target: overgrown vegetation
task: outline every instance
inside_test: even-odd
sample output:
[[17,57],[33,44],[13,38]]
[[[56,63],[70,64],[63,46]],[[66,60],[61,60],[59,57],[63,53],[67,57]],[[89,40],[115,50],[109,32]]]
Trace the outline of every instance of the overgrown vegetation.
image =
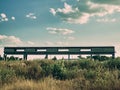
[[84,59],[80,60],[43,60],[23,61],[0,61],[0,90],[119,90],[120,88],[120,58],[117,58],[113,60],[104,60],[106,61],[100,60],[102,61],[94,60],[96,61]]

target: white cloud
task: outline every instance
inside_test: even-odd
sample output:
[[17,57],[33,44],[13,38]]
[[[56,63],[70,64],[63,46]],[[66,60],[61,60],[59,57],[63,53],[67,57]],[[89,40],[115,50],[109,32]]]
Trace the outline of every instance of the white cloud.
[[83,24],[87,23],[89,20],[90,16],[91,15],[87,13],[83,13],[80,17],[76,19],[74,18],[67,18],[67,22],[70,23]]
[[2,21],[8,21],[8,18],[6,18]]
[[47,41],[46,40],[45,45],[52,46],[55,44],[51,43],[53,42]]
[[35,43],[31,41],[22,41],[20,38],[13,36],[0,35],[0,53],[2,56],[3,52],[3,48],[6,46],[31,46],[35,45]]
[[64,3],[64,8],[60,9],[62,8],[58,8],[56,11],[54,8],[50,8],[50,12],[54,15],[56,15],[56,13],[61,13],[66,14],[73,13],[79,10],[78,9],[78,8],[73,9],[72,6],[66,3]]
[[3,38],[7,38],[8,37],[4,35],[0,35],[0,40],[5,39]]
[[101,19],[98,19],[95,21],[100,22],[108,23],[114,22],[118,21],[114,18],[112,19],[105,18]]
[[53,45],[64,46],[68,45],[68,42],[65,42],[59,41],[57,42]]
[[69,45],[68,42],[58,41],[56,42],[46,41],[44,44],[48,46],[65,46]]
[[[58,15],[61,16],[62,19],[68,22],[68,23],[79,23],[79,24],[84,24],[84,23],[87,23],[89,21],[90,15],[89,13],[85,13],[85,12],[80,14],[80,15],[78,14],[80,12],[79,10],[78,7],[74,7],[74,8],[70,5],[66,3],[64,3],[64,8],[61,9],[61,8],[56,9],[56,10],[53,8],[50,11],[54,15]],[[76,15],[77,14],[77,15]]]
[[12,42],[16,44],[19,44],[23,42],[18,38],[14,36],[9,36],[8,39],[8,41]]
[[74,9],[73,11],[72,6],[66,3],[64,3],[64,8],[62,9],[58,8],[57,11],[57,12],[61,12],[65,14],[72,12],[74,12]]
[[63,21],[65,21],[69,23],[82,24],[88,23],[91,18],[93,19],[92,17],[97,20],[98,18],[103,17],[103,18],[108,15],[112,15],[116,13],[120,12],[120,5],[116,3],[114,3],[114,2],[118,2],[118,0],[113,2],[114,1],[111,0],[109,3],[109,0],[108,0],[104,2],[105,1],[89,0],[77,0],[77,3],[74,5],[73,6],[66,3],[64,3],[64,8],[56,8],[58,9],[51,8],[50,11],[54,16],[55,16],[55,15],[60,17]]
[[15,20],[15,17],[13,16],[9,19],[5,13],[1,13],[0,16],[0,22],[6,22],[10,20],[11,18],[11,20]]
[[20,38],[13,36],[0,35],[0,55],[3,55],[3,50],[5,46],[33,46],[34,44],[34,42],[28,41],[22,41]]
[[54,34],[59,34],[66,35],[74,33],[74,31],[69,29],[61,28],[57,28],[49,27],[45,29],[49,30],[49,33]]
[[13,16],[10,18],[13,20],[15,20],[15,17]]
[[2,13],[1,12],[1,16],[2,18],[6,18],[7,17],[6,14]]
[[115,55],[116,57],[120,57],[120,45],[119,47],[120,43],[116,43],[115,45],[114,43],[115,49]]
[[2,46],[7,45],[11,45],[9,46],[14,45],[12,46],[22,44],[22,41],[18,38],[14,36],[12,36],[0,35],[0,43]]
[[71,40],[69,41],[74,40],[76,39],[76,38],[72,36],[67,36],[63,38],[66,40]]
[[30,45],[34,45],[35,43],[31,41],[26,42]]
[[69,40],[75,40],[75,37],[70,36],[66,38]]
[[1,13],[0,16],[0,20],[1,22],[6,21],[8,21],[7,15],[5,13]]
[[[94,13],[91,14],[91,16],[96,16],[94,15],[99,16],[101,17],[106,15],[115,13],[116,12],[120,12],[120,6],[115,5],[103,4],[98,4],[88,1],[87,4],[90,8],[91,9],[100,9]],[[99,11],[100,10],[102,11]]]
[[30,13],[25,16],[28,18],[33,19],[37,19],[37,18],[34,13]]
[[50,11],[55,17],[56,13],[56,12],[54,8],[50,8]]
[[20,38],[13,36],[0,35],[0,45],[1,47],[8,46],[23,46],[28,45],[26,46],[34,45],[34,42],[28,41],[22,41]]
[[4,50],[3,48],[0,48],[0,54],[2,57]]

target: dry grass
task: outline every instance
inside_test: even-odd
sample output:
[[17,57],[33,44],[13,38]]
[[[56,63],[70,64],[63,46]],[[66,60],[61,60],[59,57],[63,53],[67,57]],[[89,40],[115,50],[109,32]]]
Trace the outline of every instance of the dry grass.
[[69,81],[71,80],[67,81],[69,80],[64,81],[56,80],[52,78],[48,77],[42,80],[37,82],[32,80],[18,80],[17,82],[9,84],[4,85],[0,90],[73,90],[72,86],[72,82]]
[[0,64],[0,90],[120,90],[120,59],[118,60],[111,60],[102,62],[96,61],[85,60],[73,61],[53,61],[49,60],[39,61],[11,61],[7,62],[1,61]]

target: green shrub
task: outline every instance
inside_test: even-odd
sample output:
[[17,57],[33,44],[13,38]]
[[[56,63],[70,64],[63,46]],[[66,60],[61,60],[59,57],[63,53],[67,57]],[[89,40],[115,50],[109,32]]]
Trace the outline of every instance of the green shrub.
[[111,69],[119,69],[120,71],[120,59],[117,60],[117,59],[113,60],[109,60],[109,61],[105,63],[105,67]]
[[83,61],[79,61],[79,68],[84,69],[95,69],[96,67],[97,62],[90,60],[81,60]]
[[66,61],[68,60],[64,61],[64,66],[69,70],[76,69],[74,68],[78,69],[79,67],[79,61]]
[[52,74],[54,78],[59,79],[64,79],[65,77],[63,67],[62,68],[60,64],[55,64],[53,67],[53,69]]
[[84,75],[86,79],[95,79],[96,77],[96,71],[92,70],[90,70],[86,72],[85,73]]
[[[55,80],[59,81],[57,82],[65,83],[65,81],[70,81],[71,84],[67,85],[73,87],[73,89],[72,90],[111,90],[119,90],[120,86],[120,60],[118,57],[117,59],[104,61],[101,62],[101,61],[83,60],[56,60],[58,61],[50,60],[44,60],[26,61],[0,61],[0,84],[1,86],[6,84],[6,85],[14,83],[16,79],[23,80],[28,80],[28,79],[39,82],[39,79],[41,83],[41,81],[45,79],[43,78],[51,77]],[[61,88],[63,84],[62,85],[58,84],[61,87],[58,88]],[[57,86],[57,83],[55,83],[56,84]]]
[[38,80],[43,77],[40,76],[42,76],[41,71],[42,73],[42,68],[38,65],[36,66],[35,64],[34,66],[30,66],[27,68],[27,72],[25,77],[29,79],[33,79]]
[[[62,80],[71,79],[73,79],[77,77],[78,75],[78,68],[75,66],[73,66],[73,68],[72,67],[71,65],[72,70],[71,68],[70,70],[70,68],[66,67],[65,65],[65,61],[60,61],[55,64],[54,65],[52,74],[54,78]],[[68,62],[69,62],[69,61],[68,60]]]
[[58,58],[54,56],[52,59],[52,60],[56,61],[57,59]]
[[18,78],[33,79],[39,80],[41,77],[42,79],[41,75],[42,77],[42,72],[41,74],[42,69],[38,62],[36,61],[10,61],[5,63],[8,63],[6,64],[7,68],[14,70],[16,75]]
[[10,83],[15,81],[16,79],[15,71],[11,69],[4,68],[0,68],[0,85],[2,85],[6,83]]
[[28,70],[27,67],[19,66],[15,68],[14,69],[17,77],[24,78],[28,77],[26,75],[26,74]]
[[53,71],[54,61],[50,60],[46,60],[44,61],[40,61],[40,65],[42,69],[42,76],[44,77],[51,76]]

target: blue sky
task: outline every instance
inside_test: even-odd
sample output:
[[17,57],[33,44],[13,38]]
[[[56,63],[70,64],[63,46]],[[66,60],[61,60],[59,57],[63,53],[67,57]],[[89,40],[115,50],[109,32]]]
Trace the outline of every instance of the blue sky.
[[112,45],[116,47],[116,51],[119,56],[120,49],[119,45],[120,45],[120,16],[120,0],[0,0],[0,46],[1,52],[2,54],[3,47],[6,46],[110,46]]

